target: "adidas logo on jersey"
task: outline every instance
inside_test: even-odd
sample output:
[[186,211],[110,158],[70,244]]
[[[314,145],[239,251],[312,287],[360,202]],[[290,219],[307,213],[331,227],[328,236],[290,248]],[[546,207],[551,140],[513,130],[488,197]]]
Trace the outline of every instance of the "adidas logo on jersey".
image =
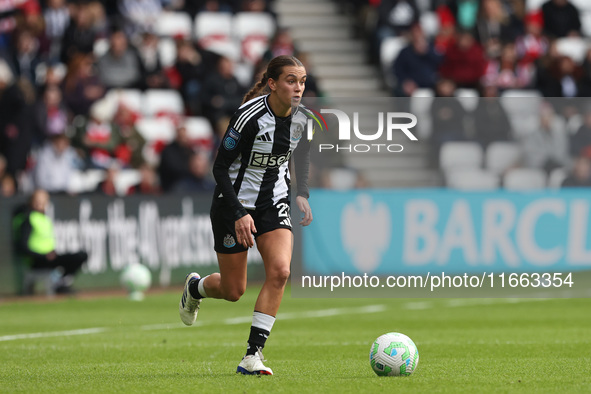
[[286,226],[292,227],[291,221],[290,218],[287,218],[283,220],[279,223]]
[[265,133],[257,137],[256,140],[267,142],[271,142],[272,140],[270,134],[267,132],[265,132]]

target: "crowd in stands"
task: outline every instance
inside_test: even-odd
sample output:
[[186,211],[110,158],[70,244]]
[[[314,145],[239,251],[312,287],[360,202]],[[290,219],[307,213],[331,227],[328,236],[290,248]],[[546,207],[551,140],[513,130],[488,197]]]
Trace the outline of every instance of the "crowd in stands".
[[[510,141],[520,148],[520,157],[512,166],[540,169],[548,174],[557,169],[564,171],[584,167],[573,164],[591,159],[591,107],[585,98],[591,97],[591,1],[580,0],[349,0],[350,7],[360,19],[371,48],[371,57],[382,64],[384,78],[394,96],[416,98],[446,98],[432,101],[431,110],[424,113],[433,120],[428,135],[433,146],[433,166],[440,166],[440,148],[448,142],[469,142],[479,144],[484,153],[492,143]],[[538,118],[528,125],[521,121],[525,114],[511,110],[517,100],[502,100],[507,96],[519,97],[521,93],[529,98],[520,105]],[[467,105],[462,96],[475,97],[474,105]],[[502,99],[484,100],[477,97]],[[559,98],[563,100],[550,100],[546,98]]]
[[[224,133],[230,117],[239,106],[245,93],[271,58],[280,54],[298,54],[288,30],[278,29],[267,0],[1,0],[0,5],[0,197],[41,188],[53,193],[95,193],[114,195],[200,191],[213,189],[210,167],[220,135]],[[318,94],[312,75],[306,92],[311,95]]]

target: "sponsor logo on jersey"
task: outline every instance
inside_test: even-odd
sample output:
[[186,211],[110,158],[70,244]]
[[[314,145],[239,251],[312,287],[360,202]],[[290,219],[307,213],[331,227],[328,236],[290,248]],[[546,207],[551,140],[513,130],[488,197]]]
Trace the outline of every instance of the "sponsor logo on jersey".
[[279,167],[283,164],[288,161],[292,154],[291,150],[286,153],[282,154],[262,153],[256,152],[252,152],[250,161],[250,165],[254,167],[267,168],[275,168]]
[[236,244],[234,237],[230,234],[228,234],[224,237],[223,244],[226,248],[230,248],[235,246]]
[[242,135],[232,128],[230,128],[225,137],[223,141],[224,148],[228,150],[232,150],[235,149]]

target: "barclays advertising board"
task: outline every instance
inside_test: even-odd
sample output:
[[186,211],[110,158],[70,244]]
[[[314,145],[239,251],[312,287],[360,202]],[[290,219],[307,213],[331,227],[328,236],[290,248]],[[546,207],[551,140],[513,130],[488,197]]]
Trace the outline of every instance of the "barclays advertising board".
[[336,273],[388,275],[393,274],[424,274],[428,271],[452,273],[503,272],[546,272],[591,270],[590,191],[585,189],[532,192],[510,192],[504,191],[467,193],[441,189],[422,189],[401,191],[355,191],[345,192],[314,190],[310,199],[314,215],[314,223],[303,231],[303,268],[306,273],[327,275]]

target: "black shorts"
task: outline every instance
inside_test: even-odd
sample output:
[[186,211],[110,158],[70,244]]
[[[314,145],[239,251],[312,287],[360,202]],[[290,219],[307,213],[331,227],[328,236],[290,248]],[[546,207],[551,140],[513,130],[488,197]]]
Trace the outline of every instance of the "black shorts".
[[[238,253],[249,250],[236,242],[234,211],[224,202],[223,198],[214,198],[211,209],[210,215],[214,237],[214,250],[219,253],[226,254],[231,254]],[[266,209],[246,210],[252,216],[257,231],[254,235],[255,239],[259,236],[270,231],[281,228],[292,230],[290,210],[290,204],[288,199],[282,199],[277,204]]]

